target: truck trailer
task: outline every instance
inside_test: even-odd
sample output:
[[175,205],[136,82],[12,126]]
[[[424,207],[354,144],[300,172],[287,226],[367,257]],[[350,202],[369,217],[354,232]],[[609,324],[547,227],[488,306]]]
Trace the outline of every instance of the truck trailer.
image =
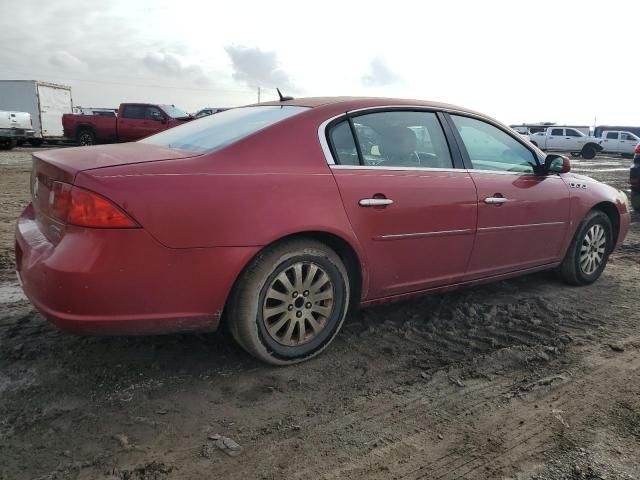
[[35,146],[39,146],[45,141],[63,139],[62,115],[73,111],[71,87],[67,86],[34,80],[0,80],[0,110],[20,111],[30,113],[33,122],[34,136],[27,141]]

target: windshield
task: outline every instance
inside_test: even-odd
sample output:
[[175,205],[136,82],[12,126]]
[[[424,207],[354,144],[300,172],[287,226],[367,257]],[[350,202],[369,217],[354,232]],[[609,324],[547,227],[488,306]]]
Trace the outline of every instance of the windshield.
[[303,111],[308,107],[288,106],[257,106],[255,107],[246,107],[229,110],[195,120],[146,138],[139,142],[155,145],[203,153],[213,151],[224,147],[251,134]]
[[189,117],[189,114],[176,107],[172,105],[161,105],[162,109],[172,118],[184,118]]

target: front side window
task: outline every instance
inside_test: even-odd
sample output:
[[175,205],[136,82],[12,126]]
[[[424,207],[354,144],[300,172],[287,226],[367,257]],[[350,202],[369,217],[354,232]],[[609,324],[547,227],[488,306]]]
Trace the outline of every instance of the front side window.
[[159,121],[163,119],[164,117],[161,112],[157,107],[154,107],[150,106],[152,107],[147,107],[145,113],[145,119],[150,120]]
[[451,115],[452,119],[465,147],[473,169],[492,171],[502,171],[522,173],[533,173],[537,163],[534,153],[508,134],[500,129],[483,121],[463,116]]
[[566,136],[573,137],[582,137],[581,133],[573,129],[566,129]]
[[141,143],[156,145],[201,153],[207,153],[224,147],[249,135],[302,112],[308,109],[307,107],[293,106],[256,106],[232,109],[189,122],[143,139]]
[[436,114],[432,112],[408,111],[389,111],[360,115],[352,119],[364,166],[377,167],[438,168],[452,168],[452,162],[447,142]]
[[178,108],[172,105],[162,105],[162,107],[169,117],[176,119],[180,119],[189,118],[189,114]]
[[606,136],[607,139],[618,139],[618,133],[616,132],[608,132]]
[[638,139],[630,134],[626,133],[621,133],[621,140],[637,141]]
[[563,129],[552,129],[551,131],[551,135],[554,136],[562,136],[563,134]]

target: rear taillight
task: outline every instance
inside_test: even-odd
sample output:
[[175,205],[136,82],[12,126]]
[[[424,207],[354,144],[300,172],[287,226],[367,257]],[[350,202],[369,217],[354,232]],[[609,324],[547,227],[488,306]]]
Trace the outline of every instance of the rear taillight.
[[136,228],[140,226],[117,206],[107,199],[93,192],[62,182],[53,182],[50,191],[48,206],[49,214],[54,217],[68,224],[85,227],[104,228]]
[[634,149],[635,154],[640,154],[640,142],[637,146],[636,144],[635,151]]

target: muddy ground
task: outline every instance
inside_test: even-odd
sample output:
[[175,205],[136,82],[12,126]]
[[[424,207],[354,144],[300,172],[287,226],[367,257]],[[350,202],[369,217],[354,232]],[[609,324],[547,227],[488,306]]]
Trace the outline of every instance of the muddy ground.
[[[636,215],[626,245],[614,254],[601,280],[588,288],[567,287],[548,272],[414,301],[368,309],[351,315],[333,345],[317,359],[295,367],[275,368],[259,364],[239,349],[224,333],[130,338],[83,338],[65,334],[48,324],[22,297],[12,274],[13,221],[28,198],[29,149],[0,152],[0,479],[319,479],[621,479],[640,478],[640,300],[640,221]],[[574,161],[574,169],[625,189],[629,160],[600,157],[590,161]]]

